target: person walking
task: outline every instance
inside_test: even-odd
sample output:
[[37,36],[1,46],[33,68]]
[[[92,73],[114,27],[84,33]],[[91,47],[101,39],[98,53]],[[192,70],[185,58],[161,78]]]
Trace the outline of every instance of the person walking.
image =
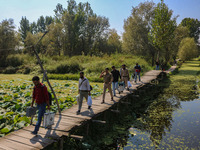
[[46,110],[46,106],[48,106],[49,111],[50,110],[49,97],[48,93],[47,88],[45,85],[40,82],[40,78],[38,76],[34,76],[32,79],[33,82],[35,86],[34,85],[32,100],[31,107],[33,107],[34,103],[35,102],[36,102],[38,111],[38,118],[34,131],[33,130],[32,134],[37,135],[38,132],[41,124],[42,118],[43,117]]
[[108,89],[110,93],[111,99],[113,102],[113,96],[111,86],[111,84],[113,80],[112,74],[110,73],[109,72],[109,68],[106,68],[105,71],[102,72],[100,76],[101,79],[103,76],[104,80],[104,85],[103,92],[103,96],[101,104],[105,103],[105,96],[107,88],[108,88]]
[[115,66],[112,66],[112,70],[113,69],[111,72],[113,77],[112,86],[114,96],[116,96],[116,94],[115,89],[116,91],[116,88],[119,93],[120,95],[120,92],[118,88],[118,81],[120,77],[121,79],[120,72],[117,70],[116,70]]
[[[88,98],[88,94],[89,96],[91,95],[90,92],[91,89],[90,88],[89,80],[85,77],[84,76],[84,72],[80,72],[80,77],[78,86],[78,90],[79,88],[78,92],[80,96],[78,103],[78,108],[77,115],[81,113],[80,112],[82,107],[83,98],[85,98],[87,102]],[[88,106],[88,109],[92,108],[90,107],[92,106]]]
[[156,61],[156,70],[159,70],[159,65],[160,65],[158,61]]
[[139,66],[137,62],[136,65],[134,68],[135,72],[134,70],[135,74],[135,83],[137,83],[137,75],[139,79],[139,81],[141,81],[140,76],[141,69],[140,64]]
[[125,85],[126,88],[127,86],[127,90],[129,90],[128,83],[128,82],[130,78],[129,77],[129,72],[127,68],[126,70],[126,65],[124,65],[126,64],[122,65],[121,76],[121,81],[123,81]]

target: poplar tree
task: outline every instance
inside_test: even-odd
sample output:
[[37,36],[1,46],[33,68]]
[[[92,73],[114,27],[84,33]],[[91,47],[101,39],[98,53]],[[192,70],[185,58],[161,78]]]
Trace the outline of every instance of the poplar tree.
[[165,4],[163,0],[161,0],[161,2],[157,4],[157,6],[155,9],[155,16],[153,21],[152,22],[152,28],[149,34],[149,39],[151,40],[157,51],[157,61],[158,59],[162,59],[166,62],[165,63],[169,62],[169,61],[172,56],[170,47],[170,43],[173,41],[174,37],[174,32],[176,28],[176,21],[177,17],[172,18],[173,12],[173,11],[169,9],[167,5]]

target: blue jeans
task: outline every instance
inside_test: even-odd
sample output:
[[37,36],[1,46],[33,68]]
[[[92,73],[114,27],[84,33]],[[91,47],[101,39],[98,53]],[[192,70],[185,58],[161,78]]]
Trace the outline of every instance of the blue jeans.
[[113,94],[116,95],[115,89],[116,91],[116,88],[119,92],[118,87],[118,82],[112,82],[112,84]]
[[44,104],[37,104],[38,114],[38,120],[36,124],[34,132],[38,132],[41,124],[42,118],[44,115],[46,108],[46,103],[42,103]]
[[135,83],[137,80],[137,75],[139,77],[139,81],[141,81],[140,76],[140,72],[135,72]]
[[159,65],[156,65],[156,70],[159,70]]

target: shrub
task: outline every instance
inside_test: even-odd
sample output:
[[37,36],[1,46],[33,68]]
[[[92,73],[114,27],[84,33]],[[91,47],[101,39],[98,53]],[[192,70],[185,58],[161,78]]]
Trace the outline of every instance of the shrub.
[[76,62],[65,62],[63,63],[64,62],[60,63],[50,66],[47,66],[47,72],[52,73],[62,74],[69,73],[77,73],[83,69],[83,67],[79,64]]
[[197,57],[198,55],[198,49],[196,44],[194,40],[194,38],[187,38],[189,37],[185,38],[181,41],[179,48],[178,54],[179,58],[183,61],[190,60],[193,58]]
[[19,56],[21,55],[11,55],[7,57],[6,60],[6,66],[18,67],[19,66],[23,64],[23,59]]
[[15,67],[10,66],[6,68],[3,72],[5,74],[15,74],[17,70]]
[[[48,74],[48,78],[50,79],[61,80],[79,80],[79,74]],[[94,82],[101,82],[104,80],[102,78],[96,77],[87,77],[89,81]]]
[[31,68],[28,66],[26,66],[24,70],[23,74],[29,74],[31,72]]

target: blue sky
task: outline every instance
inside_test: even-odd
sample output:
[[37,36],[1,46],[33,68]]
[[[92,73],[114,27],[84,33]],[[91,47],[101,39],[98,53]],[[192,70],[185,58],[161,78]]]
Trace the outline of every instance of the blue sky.
[[[13,18],[17,29],[18,29],[19,23],[20,19],[21,21],[22,16],[26,16],[29,20],[30,22],[35,21],[42,15],[44,16],[49,15],[53,16],[54,15],[54,11],[53,11],[58,3],[61,3],[65,9],[67,6],[67,0],[0,0],[0,22],[4,19],[6,19]],[[140,2],[143,2],[147,0],[76,0],[77,3],[82,2],[86,2],[88,1],[91,5],[93,11],[99,15],[105,16],[109,18],[110,26],[111,28],[115,28],[118,32],[121,35],[123,31],[123,27],[124,21],[131,13],[132,5],[133,7],[137,6]],[[179,15],[177,22],[180,23],[183,18],[187,17],[196,18],[200,21],[200,0],[166,0],[164,1],[168,6],[168,7],[174,11],[174,15]],[[152,0],[156,3],[160,2],[160,0]]]

